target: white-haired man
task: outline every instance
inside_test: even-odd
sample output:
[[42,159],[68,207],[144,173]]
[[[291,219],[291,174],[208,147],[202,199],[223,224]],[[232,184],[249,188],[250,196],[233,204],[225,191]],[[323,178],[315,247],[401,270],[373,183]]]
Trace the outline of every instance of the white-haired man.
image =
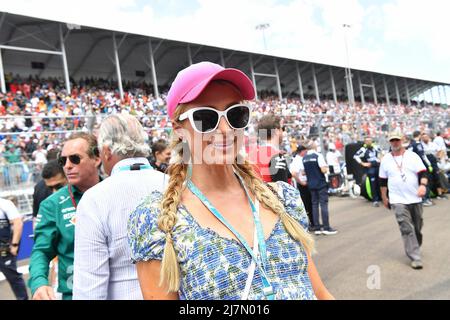
[[127,241],[127,226],[128,216],[139,203],[142,198],[155,190],[162,191],[165,184],[165,174],[152,169],[146,158],[149,154],[150,147],[147,143],[147,136],[138,120],[131,115],[111,115],[102,122],[99,130],[98,143],[104,170],[110,177],[106,179],[85,193],[77,209],[77,221],[75,237],[74,279],[73,298],[90,300],[143,299],[139,284],[135,267],[131,262],[131,256]]

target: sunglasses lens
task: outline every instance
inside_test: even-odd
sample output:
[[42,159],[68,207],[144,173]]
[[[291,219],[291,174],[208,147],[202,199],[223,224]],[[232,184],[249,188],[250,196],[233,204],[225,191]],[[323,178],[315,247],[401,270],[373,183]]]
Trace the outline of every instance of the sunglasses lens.
[[69,155],[69,159],[73,164],[78,165],[80,163],[81,159],[78,155],[71,155],[70,157]]
[[193,119],[197,130],[204,133],[213,130],[216,126],[218,122],[218,113],[212,110],[206,110],[198,110],[193,113]]
[[78,165],[79,164],[81,160],[80,156],[76,155],[72,155],[68,156],[61,156],[59,159],[59,163],[63,168],[66,165],[67,159],[68,158],[72,164]]
[[248,107],[244,106],[237,106],[230,108],[227,112],[227,116],[229,124],[235,129],[240,129],[244,128],[248,125],[250,118],[250,111]]

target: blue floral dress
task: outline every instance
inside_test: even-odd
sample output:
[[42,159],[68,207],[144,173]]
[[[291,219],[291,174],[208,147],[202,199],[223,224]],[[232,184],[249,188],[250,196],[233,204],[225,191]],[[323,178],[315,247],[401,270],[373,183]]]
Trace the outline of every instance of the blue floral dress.
[[[210,300],[237,300],[241,298],[248,275],[251,257],[241,243],[234,239],[224,238],[211,229],[201,227],[184,206],[180,204],[177,214],[177,221],[172,233],[172,237],[180,268],[181,276],[179,299]],[[267,274],[272,284],[275,294],[275,299],[316,299],[307,271],[308,263],[305,249],[302,244],[290,237],[279,219],[266,242],[268,259]],[[131,249],[133,262],[153,260],[162,260],[165,241],[165,233],[158,228],[157,219],[160,212],[159,206],[162,199],[162,193],[155,191],[148,196],[135,210],[131,215],[128,224],[128,238]],[[298,190],[284,182],[277,182],[287,212],[307,230],[308,220]],[[256,267],[248,299],[253,300],[260,300],[265,299],[260,271]]]

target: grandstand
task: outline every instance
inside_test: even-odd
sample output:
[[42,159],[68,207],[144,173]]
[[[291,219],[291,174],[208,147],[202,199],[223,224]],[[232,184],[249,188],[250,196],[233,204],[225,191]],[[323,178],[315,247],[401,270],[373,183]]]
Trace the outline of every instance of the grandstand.
[[5,73],[27,77],[31,74],[42,78],[55,77],[64,79],[65,86],[70,92],[70,81],[76,81],[88,77],[96,77],[115,81],[122,98],[124,94],[123,83],[129,81],[150,83],[157,98],[162,88],[167,88],[179,70],[197,61],[208,60],[230,67],[236,67],[247,73],[257,86],[258,91],[267,91],[276,94],[279,99],[297,97],[303,102],[306,98],[312,98],[318,101],[329,99],[335,102],[348,99],[349,85],[355,88],[353,95],[357,101],[393,104],[425,104],[424,92],[437,86],[440,97],[439,101],[448,102],[444,88],[450,84],[362,70],[353,70],[352,85],[345,78],[347,68],[311,62],[241,51],[154,37],[149,33],[135,34],[117,30],[111,30],[61,21],[51,21],[40,18],[0,12],[0,75],[2,92],[6,92]]

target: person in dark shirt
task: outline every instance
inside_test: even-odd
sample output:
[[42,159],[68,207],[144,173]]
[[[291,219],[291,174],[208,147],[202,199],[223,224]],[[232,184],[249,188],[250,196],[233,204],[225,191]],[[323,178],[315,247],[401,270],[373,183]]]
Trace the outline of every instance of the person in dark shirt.
[[[316,151],[317,147],[314,142],[310,141],[305,148],[309,149],[302,159],[300,166],[299,165],[301,174],[306,176],[307,185],[311,193],[312,209],[312,214],[313,220],[311,224],[311,232],[317,235],[323,234],[326,235],[333,235],[339,232],[330,226],[328,204],[328,184],[324,175],[328,172],[328,166],[322,154],[321,154]],[[319,205],[322,219],[322,225],[319,221]]]
[[370,187],[372,196],[373,206],[379,207],[381,199],[379,180],[378,173],[379,175],[380,155],[381,151],[378,146],[373,144],[372,138],[366,137],[364,141],[364,145],[355,153],[354,158],[364,169],[365,172],[369,178],[370,182]]
[[60,165],[57,160],[50,160],[44,167],[42,173],[42,180],[37,183],[34,189],[33,200],[33,217],[35,218],[38,214],[40,203],[53,193],[63,187],[67,184],[67,180],[62,167]]
[[257,127],[257,132],[260,142],[256,152],[256,165],[260,175],[265,182],[272,182],[281,181],[290,183],[292,176],[289,170],[285,156],[285,152],[279,149],[282,139],[281,119],[274,115],[265,115],[259,121]]
[[[432,164],[430,162],[426,155],[422,144],[420,139],[422,134],[420,131],[414,131],[413,134],[413,138],[410,143],[408,150],[412,151],[418,155],[427,169],[427,178],[430,178],[430,174],[433,170]],[[430,206],[434,205],[430,198],[430,187],[427,183],[425,196],[423,198],[423,206]]]
[[157,141],[152,145],[152,151],[153,159],[149,159],[150,161],[150,165],[155,169],[161,172],[166,173],[170,159],[171,155],[171,151],[168,144],[166,140],[162,139],[161,139]]

